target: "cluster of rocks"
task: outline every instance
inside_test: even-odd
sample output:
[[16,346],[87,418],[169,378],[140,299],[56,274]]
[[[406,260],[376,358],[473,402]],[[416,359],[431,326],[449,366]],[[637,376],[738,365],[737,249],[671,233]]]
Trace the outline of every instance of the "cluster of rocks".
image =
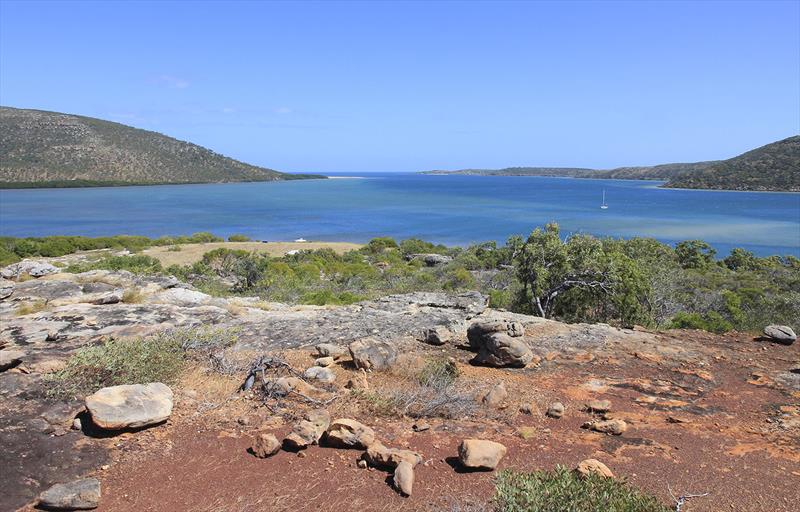
[[[85,408],[95,426],[106,431],[118,431],[138,429],[158,424],[167,420],[171,414],[173,406],[173,394],[170,388],[162,383],[148,383],[150,384],[122,385],[103,388],[85,398]],[[101,484],[96,478],[85,478],[66,483],[59,483],[39,494],[38,507],[49,510],[84,510],[98,508],[101,496]],[[82,429],[81,420],[76,417],[73,422],[73,429]]]
[[[259,458],[271,457],[283,449],[292,452],[297,452],[317,444],[332,448],[364,450],[357,465],[363,468],[370,467],[393,471],[392,481],[397,491],[406,497],[412,495],[415,478],[414,468],[423,461],[421,454],[411,450],[387,447],[378,440],[373,429],[353,419],[343,418],[331,421],[329,413],[323,409],[315,409],[305,413],[303,418],[295,424],[290,433],[280,442],[274,434],[267,432],[258,432],[249,451]],[[458,456],[461,467],[472,470],[494,470],[507,452],[506,446],[493,441],[477,439],[466,439],[459,445]]]
[[612,405],[610,401],[606,400],[592,400],[584,406],[584,410],[589,413],[599,415],[599,419],[590,420],[582,424],[582,428],[588,429],[596,432],[614,435],[620,435],[627,431],[628,426],[626,422],[619,418],[615,418],[610,415]]

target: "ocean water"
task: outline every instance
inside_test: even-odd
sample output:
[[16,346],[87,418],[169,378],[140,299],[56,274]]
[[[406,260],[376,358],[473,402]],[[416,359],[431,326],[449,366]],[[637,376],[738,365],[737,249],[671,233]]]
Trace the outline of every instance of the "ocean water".
[[[670,243],[688,239],[702,239],[714,245],[722,256],[733,247],[744,247],[760,255],[781,254],[800,256],[800,193],[759,193],[660,189],[657,182],[533,177],[440,176],[398,173],[369,173],[361,177],[340,175],[328,180],[255,183],[72,189],[0,190],[0,234],[8,236],[40,236],[62,234],[94,236],[121,234],[147,235],[151,237],[209,231],[221,236],[239,233],[261,240],[290,240],[302,237],[311,240],[364,242],[375,236],[415,237],[452,246],[490,240],[505,241],[510,235],[526,233],[552,220],[561,224],[563,234],[583,232],[601,236],[625,237],[648,236]],[[599,209],[604,188],[609,209]]]

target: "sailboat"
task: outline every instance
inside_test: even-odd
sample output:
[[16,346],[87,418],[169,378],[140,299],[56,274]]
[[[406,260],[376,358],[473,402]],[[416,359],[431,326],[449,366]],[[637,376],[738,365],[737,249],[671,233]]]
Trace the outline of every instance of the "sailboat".
[[602,203],[600,207],[602,209],[608,209],[608,206],[605,199],[605,189],[603,189],[603,199]]

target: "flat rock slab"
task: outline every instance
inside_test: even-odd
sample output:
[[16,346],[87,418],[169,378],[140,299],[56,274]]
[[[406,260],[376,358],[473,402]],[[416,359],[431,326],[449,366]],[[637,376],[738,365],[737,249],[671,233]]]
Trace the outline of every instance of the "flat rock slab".
[[101,428],[109,430],[115,430],[144,427],[165,421],[171,415],[173,394],[169,387],[161,383],[149,383],[151,384],[123,385],[104,388],[87,397],[85,401],[94,423]]
[[101,495],[101,486],[99,481],[94,478],[88,478],[64,484],[57,484],[42,493],[39,498],[39,507],[57,510],[85,510],[97,508]]

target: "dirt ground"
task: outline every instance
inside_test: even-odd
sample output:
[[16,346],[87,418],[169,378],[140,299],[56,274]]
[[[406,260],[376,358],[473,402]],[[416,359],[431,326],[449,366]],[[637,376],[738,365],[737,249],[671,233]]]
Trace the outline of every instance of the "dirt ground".
[[[363,451],[313,446],[300,454],[284,451],[264,460],[247,453],[256,431],[272,431],[279,439],[290,431],[298,410],[275,414],[257,400],[233,393],[238,379],[206,376],[200,371],[190,373],[176,392],[176,410],[166,425],[106,439],[113,462],[96,473],[104,488],[100,511],[305,511],[388,510],[487,511],[493,495],[493,472],[465,472],[456,462],[458,444],[465,438],[485,438],[503,443],[509,450],[498,469],[547,470],[560,464],[572,467],[589,456],[603,461],[616,475],[672,504],[670,493],[710,493],[707,497],[692,499],[682,508],[684,512],[797,510],[800,485],[800,393],[778,385],[769,375],[797,364],[799,345],[788,347],[756,341],[746,335],[719,336],[678,330],[660,337],[656,353],[687,342],[711,357],[713,365],[704,360],[676,363],[647,351],[554,353],[535,367],[518,370],[475,367],[468,364],[469,354],[452,346],[446,349],[422,348],[419,356],[446,355],[456,358],[463,382],[486,388],[503,379],[510,393],[501,409],[482,408],[471,418],[428,418],[431,429],[416,433],[412,427],[417,419],[380,415],[340,387],[330,391],[339,397],[328,406],[332,417],[353,417],[374,428],[378,438],[388,447],[410,448],[421,453],[425,462],[417,467],[413,497],[401,497],[391,488],[391,474],[377,469],[361,469],[356,465]],[[609,399],[612,403],[611,417],[624,419],[630,427],[622,436],[609,436],[580,428],[592,415],[582,409],[589,399]],[[370,391],[389,390],[399,382],[397,374],[373,373],[368,376]],[[567,407],[563,419],[550,419],[542,413],[557,399]],[[309,351],[297,350],[286,355],[294,364],[309,366],[314,361]],[[356,373],[346,361],[333,367],[341,384]],[[531,415],[518,410],[528,403]]]
[[204,253],[220,248],[258,252],[267,254],[271,256],[282,256],[292,250],[314,250],[324,248],[330,248],[340,254],[352,250],[359,249],[362,245],[345,242],[257,242],[219,242],[217,243],[189,244],[179,245],[180,251],[171,250],[168,246],[152,247],[141,252],[144,254],[156,258],[166,267],[174,264],[181,265],[192,264],[201,260]]

